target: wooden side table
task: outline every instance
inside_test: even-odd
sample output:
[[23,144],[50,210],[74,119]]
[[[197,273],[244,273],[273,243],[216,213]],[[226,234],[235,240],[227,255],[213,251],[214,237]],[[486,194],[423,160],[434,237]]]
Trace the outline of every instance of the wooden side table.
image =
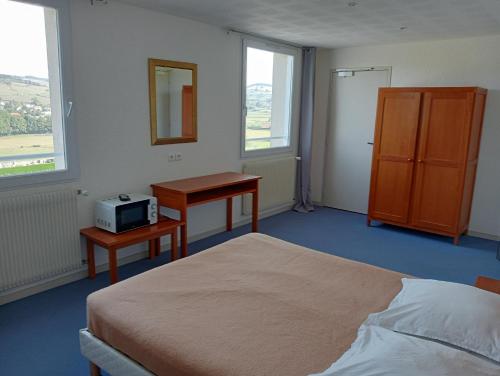
[[96,244],[108,250],[110,281],[112,285],[118,281],[117,254],[118,249],[142,242],[149,241],[149,258],[151,259],[160,254],[160,237],[171,234],[171,261],[177,260],[178,246],[178,239],[177,235],[178,229],[184,222],[165,217],[161,217],[158,223],[119,234],[115,234],[95,227],[84,228],[79,233],[86,238],[87,244],[88,276],[91,279],[95,278],[96,273],[95,266],[95,256],[94,245]]
[[478,276],[476,281],[475,286],[481,289],[499,294],[500,294],[500,280],[495,279],[483,276]]

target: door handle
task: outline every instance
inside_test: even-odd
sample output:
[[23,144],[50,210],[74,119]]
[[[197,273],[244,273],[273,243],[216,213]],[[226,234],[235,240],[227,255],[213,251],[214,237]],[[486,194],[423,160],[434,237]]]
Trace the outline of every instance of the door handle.
[[374,142],[367,142],[368,145],[374,145]]

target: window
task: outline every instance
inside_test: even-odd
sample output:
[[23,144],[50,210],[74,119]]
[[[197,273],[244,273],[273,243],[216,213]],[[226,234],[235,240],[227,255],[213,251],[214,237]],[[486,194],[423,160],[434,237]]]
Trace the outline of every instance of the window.
[[242,120],[243,126],[242,155],[245,156],[291,150],[292,126],[292,114],[294,70],[296,51],[290,48],[269,45],[260,42],[245,40],[243,46],[244,51],[243,56],[244,60],[243,79],[243,101]]
[[3,52],[0,61],[0,187],[20,185],[75,177],[76,169],[75,152],[69,148],[73,143],[73,131],[69,130],[71,103],[69,99],[70,92],[69,61],[68,56],[69,28],[67,3],[60,0],[38,0],[36,4],[6,0],[0,0],[0,43]]

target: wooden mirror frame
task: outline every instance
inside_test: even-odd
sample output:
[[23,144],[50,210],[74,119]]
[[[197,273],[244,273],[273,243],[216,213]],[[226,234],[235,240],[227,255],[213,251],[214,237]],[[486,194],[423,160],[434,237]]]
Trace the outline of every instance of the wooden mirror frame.
[[[149,74],[149,90],[150,112],[151,144],[156,145],[186,143],[197,142],[197,64],[149,58],[148,60]],[[192,70],[192,76],[193,99],[192,108],[193,115],[192,123],[193,135],[189,136],[158,138],[157,126],[156,91],[156,72],[155,68],[159,66],[164,67]]]

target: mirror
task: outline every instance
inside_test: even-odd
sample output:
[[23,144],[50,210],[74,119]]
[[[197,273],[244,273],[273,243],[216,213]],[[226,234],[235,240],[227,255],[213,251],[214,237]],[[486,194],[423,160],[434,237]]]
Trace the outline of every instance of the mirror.
[[189,63],[155,59],[148,59],[149,67],[149,79],[151,138],[152,145],[193,142],[197,142],[197,65]]

